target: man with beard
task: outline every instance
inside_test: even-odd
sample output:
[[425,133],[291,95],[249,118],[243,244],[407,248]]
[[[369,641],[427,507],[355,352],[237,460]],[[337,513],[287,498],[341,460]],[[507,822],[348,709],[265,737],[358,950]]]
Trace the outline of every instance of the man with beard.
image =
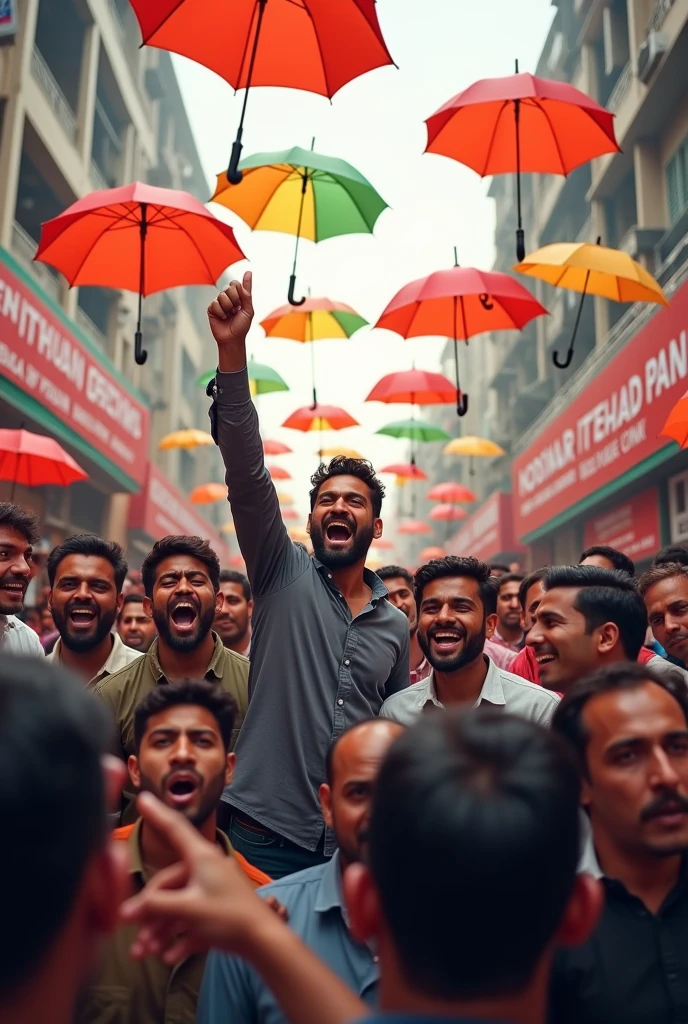
[[603,668],[574,684],[559,705],[551,726],[576,749],[582,783],[581,802],[590,819],[594,852],[585,868],[601,881],[606,895],[598,924],[585,945],[557,952],[552,978],[550,1020],[555,1024],[612,1024],[674,1024],[688,1015],[688,881],[686,855],[688,848],[688,694],[680,674],[660,676],[645,664],[619,664]]
[[237,749],[237,769],[231,786],[224,798],[233,810],[229,834],[233,845],[274,878],[318,864],[335,850],[334,835],[325,827],[318,797],[329,743],[351,725],[378,713],[384,698],[409,684],[409,633],[406,618],[386,600],[386,587],[364,564],[372,540],[382,535],[381,507],[384,489],[366,460],[337,457],[313,475],[308,526],[314,552],[312,559],[290,540],[280,514],[278,498],[264,460],[257,415],[251,400],[246,364],[246,338],[253,316],[251,272],[240,283],[235,281],[209,307],[210,326],[218,346],[218,374],[208,388],[213,397],[210,426],[222,453],[234,524],[254,598],[251,652],[251,701]]
[[0,653],[43,657],[43,649],[36,633],[18,617],[23,608],[27,590],[33,574],[33,546],[38,543],[40,536],[39,521],[33,513],[14,504],[2,502],[0,506]]
[[250,585],[247,578],[236,570],[222,570],[220,574],[220,589],[224,596],[224,601],[220,611],[216,613],[214,626],[217,632],[226,647],[249,658],[251,643],[251,618],[253,611],[253,603]]
[[[348,867],[363,860],[363,847],[366,842],[374,785],[381,765],[391,745],[404,730],[399,724],[373,719],[353,726],[333,741],[327,756],[327,782],[320,787],[320,800],[325,820],[335,833],[339,847],[329,862],[291,875],[260,890],[259,895],[274,898],[286,911],[290,927],[363,1001],[372,1007],[377,1003],[379,974],[378,959],[369,946],[356,940],[351,934],[343,900],[342,877]],[[198,1007],[197,1024],[214,1024],[225,1020],[237,1024],[286,1024],[286,1019],[275,997],[257,972],[242,959],[214,952],[209,955]]]
[[521,608],[519,598],[519,587],[525,577],[521,574],[510,572],[499,577],[499,586],[496,611],[498,622],[493,635],[493,642],[516,655],[522,649],[524,641],[524,633],[521,618]]
[[[215,615],[224,600],[219,588],[220,565],[217,556],[206,541],[194,536],[168,536],[157,542],[143,563],[142,576],[145,589],[144,608],[153,618],[158,634],[145,655],[139,656],[134,663],[103,680],[94,692],[110,707],[116,726],[116,753],[125,762],[135,751],[135,710],[140,701],[160,684],[174,684],[189,679],[205,679],[231,694],[238,706],[230,744],[233,749],[248,703],[248,660],[225,647],[217,634],[211,631]],[[131,820],[133,795],[125,791],[124,824]]]
[[388,592],[388,600],[406,616],[409,627],[410,651],[410,683],[415,684],[428,676],[432,668],[420,647],[417,634],[418,619],[413,588],[413,579],[410,573],[402,567],[394,565],[389,565],[377,570],[377,575],[384,583]]
[[153,618],[148,614],[143,606],[144,597],[139,594],[130,593],[124,595],[122,605],[117,620],[117,630],[124,644],[129,647],[141,653],[147,652],[156,636],[157,632]]
[[558,703],[558,698],[537,685],[496,666],[484,652],[486,633],[495,627],[498,580],[490,574],[490,566],[476,559],[448,556],[429,563],[418,570],[415,577],[415,593],[418,612],[418,634],[420,645],[434,670],[425,680],[391,697],[383,704],[381,715],[410,726],[427,706],[442,708],[458,705],[496,705],[513,714],[543,724],[548,724]]
[[[128,758],[129,775],[136,790],[154,793],[162,802],[185,816],[206,840],[217,844],[225,856],[234,854],[225,835],[216,826],[216,813],[224,787],[231,779],[235,757],[229,750],[237,706],[231,695],[203,681],[188,681],[172,686],[162,686],[150,692],[136,708],[134,727],[136,753]],[[77,1024],[157,1024],[172,1018],[178,1024],[193,1024],[205,958],[202,954],[190,957],[175,968],[156,956],[137,963],[129,956],[134,933],[130,927],[120,926],[104,945],[98,969],[82,999],[76,1018]],[[116,830],[114,840],[127,843],[131,891],[140,892],[153,875],[177,861],[177,854],[160,835],[139,819],[135,824]],[[239,858],[239,863],[254,885],[270,881]]]
[[140,657],[140,653],[126,646],[113,628],[122,604],[122,586],[128,569],[120,545],[91,534],[80,534],[71,537],[53,549],[48,557],[47,570],[50,584],[49,605],[59,637],[49,657],[50,661],[61,663],[78,675],[92,689],[109,676],[125,668]]

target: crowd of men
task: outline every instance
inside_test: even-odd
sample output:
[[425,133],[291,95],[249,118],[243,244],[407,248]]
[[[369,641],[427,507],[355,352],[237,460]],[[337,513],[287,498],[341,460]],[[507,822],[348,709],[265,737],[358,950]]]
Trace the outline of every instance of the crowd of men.
[[11,940],[0,965],[0,1020],[16,1024],[40,1020],[86,1024],[317,1024],[358,1019],[492,1021],[504,1024],[675,1024],[688,1019],[688,550],[664,549],[638,580],[629,557],[609,547],[589,548],[574,566],[544,566],[526,576],[467,557],[441,557],[410,573],[394,564],[374,574],[364,566],[372,540],[381,535],[384,488],[367,462],[338,456],[315,473],[310,494],[312,555],[289,539],[267,469],[246,370],[245,338],[253,316],[249,276],[220,294],[208,312],[219,352],[210,423],[226,467],[228,496],[248,576],[223,570],[207,540],[173,535],[155,543],[138,572],[129,572],[120,545],[93,535],[70,536],[46,555],[47,589],[30,608],[25,602],[36,577],[40,523],[26,508],[0,503],[0,811],[6,832],[1,854]]

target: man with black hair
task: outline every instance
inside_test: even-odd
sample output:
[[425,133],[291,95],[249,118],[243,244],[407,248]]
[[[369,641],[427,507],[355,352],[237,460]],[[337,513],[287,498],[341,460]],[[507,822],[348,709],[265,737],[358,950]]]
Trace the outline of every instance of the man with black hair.
[[527,642],[528,633],[535,623],[535,615],[544,594],[544,578],[549,570],[550,566],[544,566],[535,570],[524,578],[519,585],[519,603],[521,608],[522,624],[524,632],[525,644],[523,648],[515,658],[509,667],[511,672],[536,683],[540,682],[538,668],[533,649]]
[[[335,832],[338,848],[329,862],[290,875],[260,890],[262,897],[272,897],[285,908],[291,929],[371,1007],[377,1003],[379,972],[378,959],[368,945],[360,942],[351,934],[343,899],[343,876],[349,866],[362,860],[366,843],[375,782],[380,766],[392,744],[404,730],[402,726],[377,718],[352,726],[333,741],[327,755],[327,782],[320,787],[320,799],[325,819]],[[198,1024],[212,1024],[224,1020],[237,1024],[287,1024],[275,997],[256,971],[243,960],[213,952],[209,957],[199,1003]]]
[[635,577],[635,566],[632,560],[625,554],[619,550],[607,545],[593,545],[583,551],[579,560],[579,565],[589,565],[624,572],[631,577]]
[[257,415],[251,399],[246,364],[246,337],[253,318],[252,277],[248,271],[242,283],[235,281],[208,308],[210,327],[218,347],[218,374],[209,387],[211,428],[225,464],[229,501],[254,600],[251,658],[251,701],[237,751],[237,770],[225,798],[232,810],[230,841],[275,878],[319,863],[334,852],[334,835],[325,826],[318,797],[328,744],[349,725],[378,713],[384,698],[409,684],[409,634],[407,621],[386,599],[385,585],[364,564],[372,540],[382,535],[381,505],[385,490],[368,461],[341,456],[318,468],[312,479],[308,527],[315,555],[311,558],[291,541],[281,516],[276,490],[265,465]]
[[224,601],[220,610],[216,613],[214,627],[226,647],[246,657],[250,656],[251,636],[251,618],[253,611],[253,601],[249,581],[244,574],[236,570],[223,569],[220,573],[220,589],[224,596]]
[[63,664],[82,678],[85,684],[92,689],[109,676],[125,668],[141,656],[140,652],[126,646],[113,628],[122,604],[122,586],[128,569],[120,545],[92,534],[79,534],[70,537],[51,551],[47,560],[47,570],[50,586],[48,603],[59,637],[48,657],[50,661]]
[[72,674],[41,659],[12,656],[3,652],[0,662],[0,819],[4,836],[0,848],[0,869],[3,879],[3,916],[6,938],[0,960],[0,1020],[5,1024],[72,1024],[75,1003],[96,962],[100,940],[116,925],[120,903],[127,893],[124,861],[111,848],[107,818],[108,803],[117,795],[124,768],[107,755],[109,724],[104,710]]
[[688,548],[681,545],[668,545],[661,549],[653,558],[652,565],[657,566],[669,563],[688,566]]
[[410,726],[427,706],[442,708],[458,704],[476,707],[483,704],[497,705],[512,713],[544,724],[548,723],[558,702],[556,697],[539,686],[498,667],[485,653],[485,638],[494,631],[496,623],[496,604],[499,582],[490,572],[490,567],[477,559],[448,556],[429,563],[418,570],[415,577],[415,593],[418,610],[418,635],[421,648],[428,658],[433,670],[425,680],[389,698],[382,707],[381,715]]
[[156,636],[157,632],[153,618],[146,611],[143,605],[144,597],[137,593],[129,593],[123,596],[122,605],[117,620],[117,630],[124,644],[132,649],[141,653],[147,652]]
[[[234,855],[226,835],[217,828],[216,816],[224,786],[231,781],[235,755],[229,751],[237,709],[233,696],[208,682],[187,680],[172,686],[161,686],[149,692],[136,709],[134,723],[135,753],[128,758],[128,772],[136,791],[152,793],[168,807],[185,816],[208,842],[215,843],[225,856]],[[156,956],[139,963],[128,955],[134,935],[130,927],[120,925],[104,945],[97,970],[84,993],[76,1018],[77,1024],[111,1024],[112,1020],[136,1024],[158,1024],[172,1018],[178,1024],[193,1024],[206,956],[194,955],[175,968]],[[176,853],[155,830],[139,819],[136,823],[116,830],[112,839],[126,845],[131,890],[138,893],[160,870],[176,862]],[[239,865],[255,886],[271,881],[240,858]]]
[[688,850],[688,691],[679,674],[660,676],[645,664],[612,664],[578,681],[568,691],[557,710],[551,727],[572,744],[578,758],[582,783],[581,803],[589,817],[593,844],[584,867],[602,882],[606,898],[597,928],[583,946],[557,953],[552,979],[551,1016],[552,1024],[607,1024],[612,1021],[627,1024],[673,1024],[688,1012],[688,879],[686,854]]
[[[130,665],[103,680],[94,691],[110,708],[116,724],[115,752],[125,761],[135,752],[135,710],[140,701],[161,684],[175,684],[190,678],[207,680],[233,696],[237,709],[232,741],[233,748],[248,705],[248,660],[235,652],[226,649],[218,635],[212,631],[214,616],[224,600],[219,588],[220,566],[217,556],[207,541],[195,536],[169,536],[157,541],[144,561],[141,572],[146,592],[144,607],[154,620],[158,634],[147,652]],[[132,805],[125,806],[124,824],[131,820]],[[131,801],[131,793],[125,790],[125,797]]]
[[496,612],[498,621],[492,639],[494,643],[506,649],[515,655],[523,648],[524,636],[519,598],[519,587],[525,576],[514,572],[508,572],[498,577],[499,587],[497,598]]
[[431,670],[431,666],[420,647],[417,635],[418,620],[414,592],[413,576],[403,567],[394,565],[389,565],[376,570],[376,574],[384,583],[388,592],[388,600],[406,616],[409,627],[410,653],[410,683],[415,684],[428,676]]
[[677,562],[660,562],[655,564],[641,576],[638,584],[647,609],[649,624],[654,637],[662,646],[673,663],[684,669],[688,663],[688,565]]
[[33,574],[33,548],[41,538],[38,519],[32,512],[12,503],[0,502],[0,651],[3,655],[8,654],[43,656],[43,649],[36,633],[18,617],[23,609],[27,590]]

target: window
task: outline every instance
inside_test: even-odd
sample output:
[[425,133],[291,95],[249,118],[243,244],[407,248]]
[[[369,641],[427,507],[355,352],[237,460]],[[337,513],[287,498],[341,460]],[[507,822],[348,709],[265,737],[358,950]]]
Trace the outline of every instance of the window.
[[688,543],[688,470],[669,479],[668,484],[669,498],[670,528],[671,542],[683,544]]
[[666,173],[669,219],[670,225],[675,224],[688,207],[688,136],[681,144],[669,161],[666,167]]

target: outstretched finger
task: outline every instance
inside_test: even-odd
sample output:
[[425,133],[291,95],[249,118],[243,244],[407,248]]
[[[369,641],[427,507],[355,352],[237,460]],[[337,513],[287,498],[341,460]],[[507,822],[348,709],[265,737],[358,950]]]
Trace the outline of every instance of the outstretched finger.
[[239,289],[242,309],[252,316],[254,312],[252,298],[252,272],[247,270],[243,277],[243,282]]

